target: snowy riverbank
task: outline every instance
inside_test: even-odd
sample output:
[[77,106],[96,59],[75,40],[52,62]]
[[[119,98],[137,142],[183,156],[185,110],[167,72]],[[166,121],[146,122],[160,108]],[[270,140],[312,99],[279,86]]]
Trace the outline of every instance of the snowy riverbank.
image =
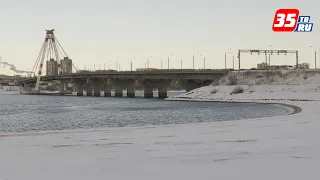
[[[304,179],[317,179],[320,162],[320,146],[319,142],[320,128],[320,94],[316,76],[312,77],[313,81],[305,84],[277,85],[243,85],[244,93],[229,95],[235,86],[228,86],[224,85],[204,87],[171,99],[180,100],[208,100],[285,103],[300,107],[302,112],[290,115],[234,121],[229,121],[194,124],[122,128],[112,128],[101,130],[66,131],[42,133],[8,134],[0,135],[0,179],[36,179],[59,180],[76,179],[80,180],[93,179],[121,179],[146,180],[181,179],[185,180],[240,179],[260,180],[281,179],[299,180]],[[300,101],[296,99],[305,100],[311,101]],[[218,91],[212,89],[218,87]]]
[[[187,93],[182,94],[176,97],[168,98],[168,100],[189,100],[212,101],[256,102],[285,101],[316,101],[320,100],[320,71],[277,71],[273,72],[267,71],[254,71],[252,72],[232,72],[227,76],[223,78],[211,85],[196,89]],[[240,88],[243,92],[239,92]]]

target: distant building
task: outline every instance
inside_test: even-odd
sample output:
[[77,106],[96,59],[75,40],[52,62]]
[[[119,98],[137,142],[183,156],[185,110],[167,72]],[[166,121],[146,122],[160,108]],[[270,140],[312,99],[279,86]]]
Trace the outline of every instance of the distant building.
[[61,60],[62,75],[63,74],[71,74],[72,72],[72,60],[67,57],[63,57],[65,58]]
[[310,68],[310,64],[308,63],[301,63],[303,64],[298,64],[298,68],[296,65],[295,68],[300,69],[309,69]]
[[280,69],[285,70],[290,70],[294,69],[294,66],[288,65],[280,65]]
[[54,59],[50,59],[50,60],[46,62],[46,74],[49,75],[57,75],[58,73],[58,68],[57,61],[54,61]]
[[267,69],[270,70],[277,70],[281,69],[279,65],[270,65],[272,66],[268,66]]
[[268,65],[267,63],[263,62],[259,64],[257,64],[257,69],[267,69]]

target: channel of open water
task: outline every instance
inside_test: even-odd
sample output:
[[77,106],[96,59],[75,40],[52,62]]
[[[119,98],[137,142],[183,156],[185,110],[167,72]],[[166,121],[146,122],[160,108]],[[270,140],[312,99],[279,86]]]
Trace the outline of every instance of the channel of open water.
[[[171,101],[156,98],[150,99],[146,99],[142,97],[131,98],[101,97],[51,96],[19,95],[0,95],[0,133],[52,130],[84,129],[114,127],[141,126],[154,125],[180,124],[191,123],[237,120],[260,117],[265,117],[286,114],[288,109],[282,107],[269,104],[231,103],[205,102]],[[182,92],[168,92],[168,96],[172,96],[180,94]],[[137,92],[137,96],[142,96],[144,92]]]

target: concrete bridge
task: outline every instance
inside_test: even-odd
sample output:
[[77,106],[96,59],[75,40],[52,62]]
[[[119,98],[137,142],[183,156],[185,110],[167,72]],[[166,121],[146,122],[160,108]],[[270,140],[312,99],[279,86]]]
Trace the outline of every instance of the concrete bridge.
[[[60,92],[63,92],[65,88],[65,82],[73,82],[76,86],[78,96],[83,96],[83,92],[86,91],[88,96],[101,96],[101,91],[104,90],[104,96],[107,97],[111,96],[111,89],[115,90],[115,97],[123,97],[123,90],[127,90],[127,97],[135,97],[135,90],[137,86],[144,88],[144,97],[149,98],[153,97],[153,90],[158,88],[158,98],[167,98],[167,90],[170,83],[174,82],[178,83],[181,87],[187,91],[189,91],[202,86],[208,85],[231,70],[198,70],[182,69],[180,70],[162,70],[140,71],[107,71],[84,72],[41,77],[41,81],[60,81]],[[20,82],[23,84],[35,83],[35,78],[32,79],[26,79]]]

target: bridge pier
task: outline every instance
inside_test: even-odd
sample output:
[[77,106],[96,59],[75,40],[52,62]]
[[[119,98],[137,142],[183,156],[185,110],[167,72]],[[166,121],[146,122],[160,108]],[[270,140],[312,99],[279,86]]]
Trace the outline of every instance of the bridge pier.
[[167,98],[168,97],[167,94],[167,87],[159,87],[158,90],[158,98]]
[[95,98],[96,97],[100,97],[101,96],[100,92],[101,90],[100,86],[101,82],[99,79],[94,79],[93,81],[94,93]]
[[86,90],[87,96],[92,96],[93,95],[92,91],[93,89],[91,84],[87,84]]
[[111,97],[111,87],[110,80],[106,79],[104,85],[104,97]]
[[135,81],[129,81],[127,84],[127,97],[135,97],[135,83],[136,85]]
[[123,89],[121,87],[115,86],[114,89],[115,93],[115,97],[123,97]]
[[83,96],[84,87],[85,81],[83,80],[73,80],[73,84],[74,82],[76,84],[77,96]]
[[65,87],[65,81],[64,80],[60,80],[60,85],[59,89],[60,93],[62,93],[66,90],[64,89]]
[[147,98],[153,98],[153,88],[148,86],[146,87],[144,87],[144,97]]
[[77,87],[77,96],[83,96],[84,84],[77,83],[76,85]]

